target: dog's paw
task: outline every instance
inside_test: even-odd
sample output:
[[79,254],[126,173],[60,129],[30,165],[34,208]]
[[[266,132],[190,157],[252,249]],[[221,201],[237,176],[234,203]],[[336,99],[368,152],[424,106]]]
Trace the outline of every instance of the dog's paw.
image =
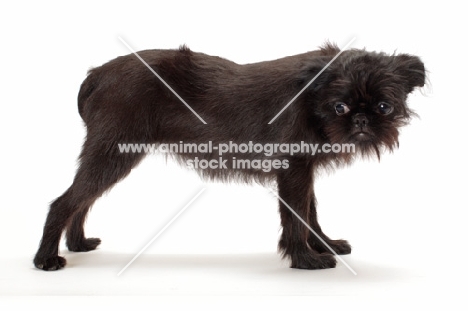
[[70,251],[77,252],[87,252],[93,250],[95,250],[97,247],[101,242],[102,241],[98,238],[89,238],[78,241],[79,242],[73,241],[67,241],[67,246]]
[[329,242],[330,247],[339,255],[343,255],[350,254],[352,249],[351,245],[345,240],[330,240]]
[[66,261],[65,258],[58,256],[54,256],[52,257],[44,258],[40,258],[36,257],[34,260],[34,264],[36,268],[46,271],[54,271],[64,267],[66,265]]
[[297,254],[291,257],[291,268],[300,269],[305,269],[312,270],[321,269],[336,268],[336,260],[333,255],[327,254],[317,254],[307,253],[305,254]]
[[[328,246],[332,248],[335,253],[339,255],[343,255],[350,254],[352,249],[348,241],[344,240],[325,240]],[[325,253],[332,254],[333,252],[326,246],[320,241],[312,241],[314,242],[308,244],[313,248],[313,249],[320,253]]]
[[[328,240],[327,243],[338,255],[343,255],[350,254],[351,252],[351,247],[347,240]],[[323,246],[324,250],[323,252],[327,253],[331,253],[331,252],[329,248],[325,246]]]

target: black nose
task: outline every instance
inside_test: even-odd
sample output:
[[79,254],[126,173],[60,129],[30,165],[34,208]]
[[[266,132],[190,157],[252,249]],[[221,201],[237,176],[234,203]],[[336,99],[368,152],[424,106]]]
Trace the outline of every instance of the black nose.
[[365,114],[363,113],[356,113],[358,114],[354,115],[352,119],[356,127],[362,127],[360,128],[367,126],[369,122]]

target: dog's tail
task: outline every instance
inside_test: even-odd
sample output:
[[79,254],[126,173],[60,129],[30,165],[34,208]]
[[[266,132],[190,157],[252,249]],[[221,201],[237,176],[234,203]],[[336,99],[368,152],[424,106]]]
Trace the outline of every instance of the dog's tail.
[[78,95],[78,110],[81,117],[85,123],[87,122],[86,105],[89,103],[91,95],[92,95],[98,84],[98,79],[96,74],[93,69],[89,70],[87,78],[83,82],[80,88]]

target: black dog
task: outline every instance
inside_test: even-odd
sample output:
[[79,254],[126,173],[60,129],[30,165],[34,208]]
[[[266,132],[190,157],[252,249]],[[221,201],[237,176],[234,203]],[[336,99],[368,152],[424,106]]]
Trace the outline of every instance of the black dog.
[[[68,250],[79,252],[94,250],[100,243],[99,238],[85,238],[83,227],[87,213],[95,200],[125,176],[141,161],[145,154],[136,152],[123,152],[119,147],[121,143],[152,144],[210,143],[214,146],[225,143],[285,144],[310,143],[319,145],[353,143],[357,152],[301,153],[290,153],[279,150],[267,157],[264,153],[231,151],[224,154],[225,166],[198,170],[201,176],[224,181],[235,180],[277,183],[279,196],[338,254],[348,254],[352,250],[347,241],[330,239],[322,231],[317,220],[314,190],[314,174],[318,169],[349,164],[358,156],[377,156],[385,149],[390,150],[398,146],[398,128],[406,124],[413,113],[406,105],[407,95],[425,84],[425,68],[418,57],[407,55],[388,55],[360,50],[345,51],[281,114],[271,122],[292,98],[302,90],[339,51],[338,47],[328,44],[319,50],[277,60],[244,65],[239,65],[225,59],[194,52],[185,47],[175,50],[149,50],[138,53],[193,109],[197,115],[191,111],[134,55],[119,57],[91,71],[81,87],[78,97],[79,112],[87,127],[87,136],[80,157],[80,165],[72,185],[51,204],[39,249],[34,260],[35,267],[45,270],[56,270],[65,266],[66,260],[58,255],[58,247],[62,233],[65,229]],[[279,202],[282,230],[279,247],[284,256],[289,257],[293,268],[310,269],[332,268],[337,264],[332,254],[284,204]],[[178,161],[217,160],[220,152],[198,152],[173,154]],[[253,166],[233,167],[239,159],[253,161],[278,160],[272,168]]]

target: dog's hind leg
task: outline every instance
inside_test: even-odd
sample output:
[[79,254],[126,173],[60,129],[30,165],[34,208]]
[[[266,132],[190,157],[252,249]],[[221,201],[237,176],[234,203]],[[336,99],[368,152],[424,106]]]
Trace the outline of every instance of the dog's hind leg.
[[39,249],[34,259],[34,263],[37,268],[45,270],[56,270],[64,266],[66,262],[63,257],[58,256],[58,249],[62,232],[67,228],[67,247],[73,251],[88,251],[94,249],[100,243],[100,239],[85,239],[83,227],[87,212],[98,197],[127,175],[131,170],[143,157],[144,153],[121,153],[115,140],[105,138],[102,133],[93,136],[88,134],[88,138],[85,143],[80,158],[80,165],[72,184],[66,191],[51,204]]
[[84,225],[86,218],[87,214],[91,207],[91,205],[86,205],[78,210],[73,216],[71,221],[66,230],[66,245],[70,251],[79,252],[85,252],[93,250],[102,242],[99,238],[85,238],[84,229]]

